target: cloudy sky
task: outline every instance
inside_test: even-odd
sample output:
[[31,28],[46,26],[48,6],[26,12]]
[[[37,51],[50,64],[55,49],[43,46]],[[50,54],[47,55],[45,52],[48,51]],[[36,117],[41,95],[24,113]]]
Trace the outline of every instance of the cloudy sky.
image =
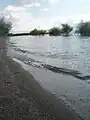
[[6,18],[11,20],[13,24],[13,28],[12,31],[15,32],[24,32],[29,31],[34,28],[42,28],[47,29],[52,27],[53,26],[57,26],[61,24],[59,23],[65,23],[67,22],[71,24],[76,23],[81,20],[85,20],[86,21],[90,20],[90,1],[88,0],[0,0],[0,13],[1,15],[5,15]]

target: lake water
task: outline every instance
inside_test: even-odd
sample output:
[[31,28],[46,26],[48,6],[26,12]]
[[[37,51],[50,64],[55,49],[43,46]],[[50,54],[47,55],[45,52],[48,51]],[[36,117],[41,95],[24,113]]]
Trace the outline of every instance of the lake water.
[[62,37],[39,36],[23,36],[21,37],[11,37],[8,42],[8,50],[7,55],[11,56],[14,60],[21,64],[25,69],[29,71],[42,86],[43,87],[51,92],[61,99],[68,105],[72,107],[76,112],[86,120],[90,120],[90,71],[90,38],[82,38],[78,36]]

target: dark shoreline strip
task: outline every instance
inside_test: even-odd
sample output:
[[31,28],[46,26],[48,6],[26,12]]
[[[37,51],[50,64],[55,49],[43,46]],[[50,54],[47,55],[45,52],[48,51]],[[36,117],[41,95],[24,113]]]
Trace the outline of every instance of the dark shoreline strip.
[[20,33],[12,34],[13,33],[7,35],[11,37],[18,36],[26,36],[31,34],[29,33]]

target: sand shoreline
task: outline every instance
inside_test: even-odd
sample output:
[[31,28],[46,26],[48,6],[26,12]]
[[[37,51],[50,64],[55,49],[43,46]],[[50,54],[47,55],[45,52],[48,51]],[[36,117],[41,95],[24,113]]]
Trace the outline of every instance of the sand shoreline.
[[83,120],[82,118],[78,116],[75,112],[70,109],[61,101],[56,99],[55,96],[54,96],[42,88],[39,84],[33,77],[32,75],[31,75],[21,67],[18,63],[14,62],[11,58],[7,57],[6,53],[7,51],[5,43],[5,40],[4,42],[2,38],[0,41],[0,67],[1,65],[0,74],[0,91],[0,115],[1,119],[18,120],[58,120]]

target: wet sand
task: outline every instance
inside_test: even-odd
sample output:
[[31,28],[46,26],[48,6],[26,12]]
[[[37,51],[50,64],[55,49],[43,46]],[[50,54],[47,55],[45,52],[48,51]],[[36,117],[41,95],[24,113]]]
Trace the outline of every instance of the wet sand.
[[76,114],[73,110],[66,106],[63,101],[59,100],[53,95],[42,88],[39,84],[34,78],[31,74],[26,71],[18,64],[11,59],[12,58],[7,57],[7,53],[6,42],[4,38],[0,38],[0,119],[3,120],[3,119],[6,120],[82,120],[82,118]]

